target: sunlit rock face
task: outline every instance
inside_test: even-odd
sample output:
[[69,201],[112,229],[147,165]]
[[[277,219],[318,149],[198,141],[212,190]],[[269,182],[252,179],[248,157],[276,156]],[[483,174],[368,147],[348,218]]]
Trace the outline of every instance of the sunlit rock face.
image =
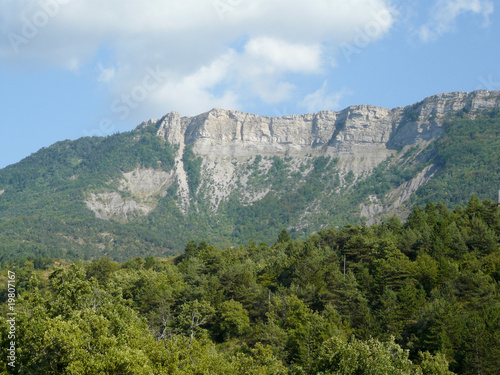
[[[452,112],[463,111],[463,117],[473,118],[482,110],[500,106],[500,93],[480,90],[470,93],[459,92],[435,95],[411,106],[389,109],[367,105],[351,106],[340,111],[323,111],[311,114],[269,117],[229,110],[217,109],[192,117],[182,117],[176,112],[171,112],[157,122],[157,135],[176,147],[175,165],[170,172],[140,169],[125,173],[117,185],[116,191],[107,191],[88,196],[86,204],[99,218],[127,221],[134,217],[147,215],[154,210],[158,202],[172,184],[176,185],[176,205],[186,215],[193,204],[193,192],[189,186],[188,175],[183,156],[188,147],[201,161],[200,182],[195,193],[201,192],[204,198],[214,212],[237,188],[241,205],[254,204],[272,190],[271,186],[254,186],[250,181],[250,164],[255,161],[256,156],[264,157],[258,168],[264,174],[273,166],[270,158],[277,156],[288,159],[289,172],[300,173],[303,183],[307,183],[309,169],[300,168],[316,157],[326,156],[336,160],[336,175],[340,183],[340,188],[355,184],[370,175],[378,165],[392,155],[399,158],[400,151],[415,146],[423,149],[443,133],[446,116]],[[419,187],[427,183],[437,172],[437,166],[429,165],[426,169],[402,185],[390,191],[384,199],[385,203],[367,201],[360,206],[360,215],[371,220],[382,213],[398,213],[398,208],[403,205]],[[150,121],[142,123],[140,127],[154,123]]]

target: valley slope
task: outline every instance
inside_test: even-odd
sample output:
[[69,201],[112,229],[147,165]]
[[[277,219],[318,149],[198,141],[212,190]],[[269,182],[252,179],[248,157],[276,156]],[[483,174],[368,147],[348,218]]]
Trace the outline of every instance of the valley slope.
[[159,120],[149,120],[130,132],[104,137],[92,137],[60,142],[0,171],[0,259],[31,255],[76,258],[89,258],[106,255],[121,260],[137,255],[167,255],[182,251],[188,240],[207,239],[220,246],[244,244],[251,240],[273,243],[281,229],[286,228],[293,237],[303,237],[324,227],[365,222],[371,224],[391,215],[405,219],[413,206],[441,200],[449,207],[465,203],[473,193],[483,199],[496,199],[500,183],[500,92],[476,91],[471,93],[458,92],[433,96],[408,107],[388,109],[366,105],[351,106],[341,111],[324,111],[313,114],[268,117],[221,109],[215,109],[194,117],[181,117],[173,111]]

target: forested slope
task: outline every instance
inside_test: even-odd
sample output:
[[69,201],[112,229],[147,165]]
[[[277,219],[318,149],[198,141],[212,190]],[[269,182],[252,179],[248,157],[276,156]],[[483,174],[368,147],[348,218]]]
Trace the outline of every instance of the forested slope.
[[[9,373],[30,374],[350,374],[476,374],[497,374],[500,367],[500,302],[499,298],[500,262],[500,210],[496,204],[473,197],[466,206],[448,210],[445,205],[429,203],[425,209],[415,208],[404,225],[396,217],[372,226],[354,225],[323,230],[304,240],[292,240],[284,230],[273,246],[251,242],[246,246],[219,248],[204,242],[187,244],[184,255],[170,259],[136,258],[120,264],[104,258],[85,263],[54,265],[53,261],[39,257],[2,261],[1,285],[6,285],[7,268],[16,273],[18,293],[16,322],[18,331],[16,368]],[[2,318],[2,367],[6,374],[7,325]],[[2,295],[2,316],[6,316],[6,291]]]
[[[357,176],[352,172],[342,175],[339,159],[331,156],[306,156],[299,161],[293,157],[255,155],[240,166],[245,179],[234,179],[235,188],[219,205],[216,211],[210,206],[213,194],[200,188],[195,192],[200,180],[201,158],[196,156],[188,146],[183,152],[183,161],[191,191],[190,208],[183,213],[179,208],[178,184],[174,182],[161,193],[146,198],[122,188],[124,173],[134,173],[137,168],[168,177],[174,173],[176,147],[156,135],[160,124],[149,124],[133,131],[104,138],[96,137],[58,143],[37,153],[17,164],[0,171],[0,260],[32,255],[76,260],[108,257],[122,262],[135,256],[166,256],[181,253],[189,239],[205,240],[218,246],[246,245],[250,239],[272,243],[282,228],[287,228],[292,238],[303,239],[322,228],[360,223],[369,218],[360,216],[364,208],[379,218],[392,213],[406,218],[412,207],[424,207],[429,202],[443,202],[448,209],[467,202],[472,193],[483,199],[495,200],[500,186],[500,111],[496,108],[477,114],[472,119],[466,111],[450,112],[444,122],[442,134],[424,147],[417,145],[400,149],[368,173]],[[98,219],[84,202],[101,191],[113,191],[114,197],[123,203],[143,200],[157,205],[147,216],[128,214],[128,220]],[[412,185],[427,169],[433,176],[413,191]],[[393,204],[406,194],[406,200],[398,207]],[[260,196],[250,203],[250,191]],[[236,168],[229,162],[229,170]]]

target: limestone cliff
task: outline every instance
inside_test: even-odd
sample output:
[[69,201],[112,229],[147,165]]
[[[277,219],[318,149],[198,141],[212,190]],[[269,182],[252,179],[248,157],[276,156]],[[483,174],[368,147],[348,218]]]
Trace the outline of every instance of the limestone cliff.
[[[182,117],[176,112],[169,113],[156,123],[157,135],[176,147],[175,165],[169,173],[160,177],[147,170],[136,169],[133,176],[147,185],[152,193],[139,199],[133,197],[121,198],[109,191],[101,192],[101,196],[93,194],[86,204],[100,217],[106,219],[115,217],[124,221],[131,211],[141,215],[147,215],[154,209],[165,188],[175,182],[177,187],[176,205],[185,216],[193,209],[197,210],[202,199],[208,203],[213,213],[236,192],[240,205],[250,205],[264,198],[270,192],[278,190],[271,185],[256,183],[255,172],[264,175],[270,171],[273,165],[272,158],[278,157],[288,161],[286,166],[289,179],[293,173],[298,183],[291,189],[299,189],[299,185],[307,183],[315,158],[326,157],[336,161],[331,174],[322,176],[323,180],[332,179],[324,194],[345,194],[359,182],[365,180],[384,160],[396,164],[401,162],[405,151],[411,147],[418,147],[417,157],[435,139],[442,135],[444,122],[449,114],[461,112],[465,117],[473,118],[485,110],[500,106],[500,93],[481,90],[470,93],[459,92],[435,95],[408,107],[389,109],[367,105],[352,106],[340,111],[323,111],[312,114],[269,117],[229,110],[217,109],[192,117]],[[412,179],[393,189],[382,198],[368,199],[359,205],[359,214],[373,222],[381,214],[389,212],[404,215],[399,210],[417,189],[427,183],[438,171],[438,167],[431,163],[417,173]],[[187,148],[202,159],[199,180],[194,189],[190,185],[189,176],[184,157]],[[321,202],[311,203],[303,219],[320,211]],[[124,191],[133,183],[130,176],[125,173],[118,189]],[[139,127],[150,126],[155,121],[143,122]],[[256,162],[256,156],[265,158],[252,167]]]
[[236,158],[260,155],[275,155],[279,154],[300,155],[311,152],[320,154],[329,153],[341,156],[347,154],[356,154],[361,150],[388,150],[434,138],[439,135],[446,115],[453,111],[466,110],[472,118],[477,111],[495,107],[500,104],[500,93],[480,90],[471,93],[459,92],[435,95],[419,103],[403,108],[389,109],[367,105],[351,106],[341,111],[323,111],[313,114],[268,117],[228,110],[216,109],[194,117],[180,117],[177,112],[171,112],[162,119],[157,134],[173,144],[192,144],[196,154],[211,158],[227,156]]
[[[205,185],[211,187],[212,198],[228,196],[234,185],[234,165],[256,155],[279,156],[288,156],[300,159],[308,155],[316,156],[329,155],[340,159],[339,164],[342,177],[352,171],[356,178],[372,170],[388,157],[403,147],[428,142],[441,134],[444,119],[450,112],[465,110],[471,118],[480,110],[500,106],[500,97],[498,92],[480,91],[470,93],[458,92],[432,96],[419,103],[403,108],[389,109],[367,105],[351,106],[341,111],[323,111],[313,114],[268,117],[228,110],[216,109],[194,117],[180,117],[178,113],[172,112],[163,118],[159,124],[158,135],[173,144],[180,145],[179,154],[186,145],[191,145],[194,152],[203,158],[204,170],[203,178]],[[185,186],[181,168],[177,171],[180,186]],[[412,186],[419,186],[426,180],[417,176]],[[182,187],[184,197],[188,190]]]

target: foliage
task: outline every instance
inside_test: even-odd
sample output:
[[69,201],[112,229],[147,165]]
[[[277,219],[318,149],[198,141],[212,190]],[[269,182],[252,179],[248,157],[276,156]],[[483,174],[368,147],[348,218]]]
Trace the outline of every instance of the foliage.
[[[423,209],[415,208],[405,224],[394,218],[370,227],[355,225],[325,229],[303,241],[291,239],[284,230],[272,247],[252,241],[246,246],[219,248],[204,241],[188,243],[184,255],[169,259],[136,257],[120,265],[107,258],[72,265],[43,261],[3,261],[0,282],[6,286],[6,269],[14,270],[18,287],[16,329],[23,333],[16,341],[16,368],[9,373],[28,374],[200,374],[410,374],[423,375],[476,374],[496,374],[500,365],[500,313],[499,292],[500,270],[500,208],[495,204],[472,197],[466,206],[448,210],[444,204],[429,204]],[[0,371],[6,373],[7,324],[3,319],[0,324],[2,353]],[[2,314],[6,316],[6,294],[1,295]]]
[[185,147],[182,159],[184,164],[184,168],[186,172],[190,191],[193,195],[197,191],[201,178],[201,171],[202,157],[196,157],[192,149],[192,144]]
[[[156,249],[168,247],[166,240],[153,230],[144,231],[142,226],[135,223],[127,227],[115,222],[105,222],[95,219],[91,211],[84,204],[87,192],[113,187],[114,181],[122,176],[122,172],[128,172],[138,167],[159,169],[170,171],[174,163],[174,147],[155,135],[156,124],[104,138],[100,137],[81,138],[75,141],[59,142],[34,154],[15,165],[0,170],[0,188],[6,191],[0,195],[0,241],[4,244],[0,253],[0,260],[31,256],[44,258],[49,257],[72,259],[87,259],[100,253],[95,248],[106,247],[109,257],[124,260],[123,252],[135,251],[137,255],[146,256],[145,249]],[[120,238],[115,241],[109,241],[115,236]]]
[[498,110],[494,109],[488,115],[473,120],[454,117],[446,120],[444,134],[435,143],[433,151],[437,154],[436,158],[442,171],[426,185],[417,192],[416,202],[420,204],[429,201],[441,201],[448,207],[453,207],[459,204],[464,204],[472,193],[483,199],[495,200],[500,186],[500,118]]

